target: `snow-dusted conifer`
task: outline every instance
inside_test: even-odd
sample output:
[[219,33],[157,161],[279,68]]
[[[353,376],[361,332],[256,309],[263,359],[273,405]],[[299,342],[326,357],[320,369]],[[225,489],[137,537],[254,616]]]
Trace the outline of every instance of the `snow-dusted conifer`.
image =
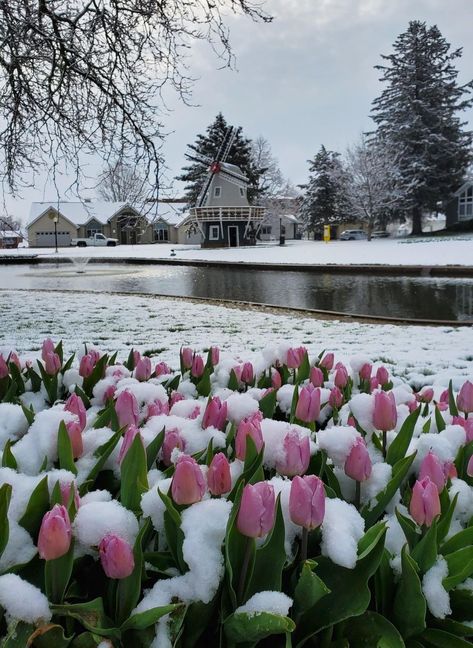
[[399,36],[393,46],[394,53],[382,57],[386,63],[375,67],[383,72],[381,79],[386,85],[380,96],[373,102],[372,117],[377,125],[377,135],[398,157],[398,172],[397,185],[408,203],[412,215],[414,235],[421,232],[422,209],[436,209],[439,202],[447,201],[461,183],[469,160],[472,135],[466,130],[459,114],[473,103],[467,95],[471,92],[472,82],[462,86],[457,83],[458,72],[453,63],[461,57],[462,49],[450,51],[450,44],[444,39],[436,26],[427,27],[425,22],[411,21],[407,30]]

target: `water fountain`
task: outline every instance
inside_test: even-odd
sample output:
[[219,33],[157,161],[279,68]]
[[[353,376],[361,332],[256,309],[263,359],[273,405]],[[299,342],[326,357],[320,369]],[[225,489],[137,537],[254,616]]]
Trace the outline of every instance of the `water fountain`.
[[71,257],[70,259],[73,264],[75,268],[75,272],[78,274],[82,274],[85,273],[85,268],[88,263],[90,259],[90,257]]

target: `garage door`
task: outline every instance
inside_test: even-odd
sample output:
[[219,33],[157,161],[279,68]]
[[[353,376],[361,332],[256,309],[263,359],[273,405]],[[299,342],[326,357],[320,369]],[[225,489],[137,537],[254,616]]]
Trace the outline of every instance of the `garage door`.
[[[43,247],[55,247],[55,235],[54,231],[50,232],[38,232],[36,235],[36,245]],[[57,233],[57,238],[58,246],[70,246],[71,236],[69,232],[59,231]]]

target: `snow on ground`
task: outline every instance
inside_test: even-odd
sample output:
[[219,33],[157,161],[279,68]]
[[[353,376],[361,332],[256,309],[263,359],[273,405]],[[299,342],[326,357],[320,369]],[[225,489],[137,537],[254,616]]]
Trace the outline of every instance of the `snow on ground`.
[[213,344],[244,359],[252,359],[265,347],[281,344],[305,344],[312,358],[326,348],[335,352],[338,360],[346,362],[351,358],[363,354],[375,362],[386,364],[397,375],[404,377],[414,386],[429,384],[446,385],[451,376],[459,387],[466,377],[473,381],[473,331],[471,327],[440,327],[377,325],[354,322],[332,321],[274,313],[265,309],[242,310],[173,299],[101,294],[90,295],[62,292],[0,291],[0,351],[15,348],[23,354],[38,355],[43,338],[63,339],[66,353],[77,352],[83,343],[93,343],[105,351],[118,351],[123,359],[132,346],[142,352],[151,351],[177,369],[179,347],[186,344],[201,352]]
[[[288,264],[373,264],[434,266],[439,265],[473,265],[473,235],[466,234],[461,236],[438,239],[434,238],[404,239],[382,239],[369,241],[333,241],[329,243],[318,241],[288,241],[283,248],[275,243],[260,244],[255,247],[236,248],[200,249],[200,247],[174,244],[163,244],[89,248],[59,248],[59,257],[80,257],[166,259],[171,258],[171,250],[176,250],[176,259]],[[16,256],[34,255],[56,258],[54,248],[23,248],[16,250],[0,250],[0,256]]]

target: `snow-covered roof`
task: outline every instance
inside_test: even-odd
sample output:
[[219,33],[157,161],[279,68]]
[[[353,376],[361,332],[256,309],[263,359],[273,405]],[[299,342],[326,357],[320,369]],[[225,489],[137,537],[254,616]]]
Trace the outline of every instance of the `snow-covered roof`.
[[0,230],[0,238],[20,238],[23,236],[19,233],[11,230]]
[[152,220],[161,220],[174,227],[178,228],[189,215],[187,210],[188,204],[186,201],[180,201],[178,202],[159,202],[157,206],[157,214],[154,206],[147,216]]
[[454,192],[454,196],[458,196],[466,189],[471,185],[473,184],[473,177],[470,177],[466,179],[466,180],[456,192]]
[[42,202],[33,202],[30,209],[30,213],[28,223],[29,226],[51,208],[57,211],[72,223],[77,226],[83,225],[90,221],[92,218],[103,224],[107,222],[117,213],[126,207],[136,209],[132,206],[125,202],[114,202],[96,201],[92,202],[80,201],[46,201]]

